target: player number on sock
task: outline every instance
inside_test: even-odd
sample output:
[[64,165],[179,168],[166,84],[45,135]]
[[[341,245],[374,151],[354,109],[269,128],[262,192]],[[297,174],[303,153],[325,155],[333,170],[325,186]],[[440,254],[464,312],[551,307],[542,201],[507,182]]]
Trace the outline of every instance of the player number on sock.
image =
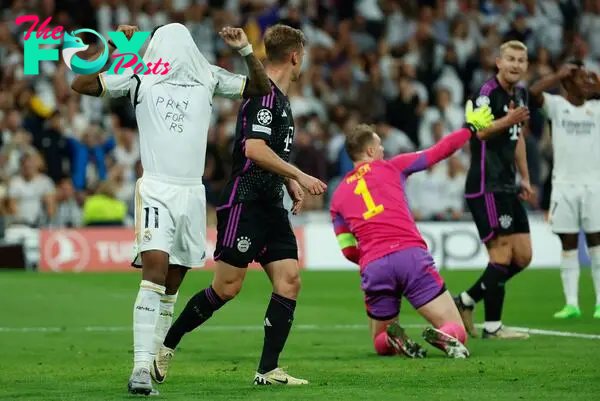
[[376,205],[370,192],[367,186],[365,179],[361,177],[357,182],[354,192],[357,196],[358,195],[362,196],[364,202],[366,207],[367,207],[367,211],[363,213],[363,219],[367,220],[383,212],[385,207],[381,204]]

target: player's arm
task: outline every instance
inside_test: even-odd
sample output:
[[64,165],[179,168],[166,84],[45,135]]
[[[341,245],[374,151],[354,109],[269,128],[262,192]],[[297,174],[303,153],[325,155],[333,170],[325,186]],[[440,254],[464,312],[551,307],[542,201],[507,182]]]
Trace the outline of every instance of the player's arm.
[[358,242],[352,233],[341,215],[333,210],[330,211],[335,233],[340,248],[345,258],[351,262],[358,264],[359,258]]
[[538,107],[543,108],[544,112],[547,112],[546,108],[544,92],[550,89],[558,87],[563,79],[567,78],[579,67],[572,64],[565,64],[555,73],[546,76],[538,80],[530,87],[529,92],[534,99]]
[[477,136],[481,141],[487,140],[492,138],[500,133],[504,132],[515,124],[519,124],[529,119],[529,110],[525,107],[520,107],[518,108],[512,108],[508,111],[506,116],[494,121],[490,127],[486,129],[477,132]]
[[260,138],[249,138],[245,142],[245,157],[253,162],[263,169],[287,178],[295,180],[303,187],[309,190],[312,195],[319,195],[325,192],[326,185],[319,180],[306,174],[291,164],[281,159],[269,146],[266,139]]
[[520,174],[522,179],[521,186],[520,197],[524,200],[528,201],[533,194],[533,190],[531,186],[530,178],[529,173],[527,162],[526,147],[525,139],[524,135],[520,135],[518,140],[517,145],[515,152],[515,161]]
[[244,133],[246,138],[245,145],[245,157],[250,160],[263,169],[287,178],[296,180],[301,186],[309,191],[313,195],[319,195],[325,192],[327,186],[319,180],[304,173],[296,167],[280,158],[269,146],[274,129],[273,124],[274,117],[266,95],[265,97],[252,97],[244,107],[244,112],[247,118],[247,122]]
[[[71,89],[81,94],[90,96],[99,97],[105,92],[105,88],[102,82],[102,78],[100,76],[102,69],[97,72],[87,75],[77,75],[73,81],[71,85]],[[94,60],[98,58],[102,54],[103,50],[90,57],[90,60]],[[109,45],[109,58],[112,54],[116,48]]]
[[[481,141],[490,139],[499,134],[504,132],[515,124],[519,124],[529,119],[529,110],[525,107],[514,108],[514,104],[511,104],[509,109],[504,117],[496,119],[494,121],[488,128],[478,131],[477,136]],[[496,115],[500,112],[505,105],[498,102],[493,93],[481,92],[476,101],[477,104],[490,104],[493,114]]]
[[493,117],[491,113],[491,109],[486,105],[474,110],[472,102],[468,101],[466,107],[466,120],[465,127],[458,130],[444,137],[433,146],[425,150],[419,152],[402,154],[393,158],[390,161],[394,166],[407,175],[426,169],[449,157],[456,151],[466,144],[468,140],[480,130],[490,126],[493,122]]
[[[106,84],[103,85],[103,79],[101,76],[102,69],[92,74],[86,75],[78,75],[73,81],[71,85],[72,89],[80,94],[98,97],[102,96],[106,91]],[[121,31],[124,32],[128,40],[129,40],[138,29],[136,26],[120,25],[117,31]],[[109,54],[109,61],[116,48],[113,42],[109,40],[108,42]],[[91,57],[90,60],[97,60],[105,49],[103,49]]]
[[589,92],[589,96],[588,100],[600,100],[600,79],[597,73],[589,70],[588,75],[588,80],[587,82],[588,86],[587,91]]
[[521,176],[523,180],[529,182],[530,179],[529,174],[526,156],[526,148],[525,139],[524,135],[520,135],[517,144],[515,152],[515,159],[517,167]]
[[261,62],[254,53],[252,53],[244,57],[248,70],[248,77],[246,80],[242,94],[243,98],[248,98],[254,96],[263,96],[269,94],[272,90],[269,78]]
[[[253,74],[251,69],[249,77],[238,74],[232,73],[220,67],[212,65],[211,67],[213,75],[217,81],[217,84],[213,95],[234,100],[257,96],[262,96],[270,94],[272,90],[268,76],[264,75],[266,80],[263,80],[263,77],[253,78]],[[254,58],[260,65],[260,69],[262,66],[255,56],[249,55],[245,59]],[[260,74],[255,71],[255,74]]]
[[253,52],[252,48],[244,31],[240,28],[224,27],[219,33],[223,40],[231,47],[236,50],[244,57],[248,70],[248,78],[242,76],[241,86],[236,82],[230,82],[229,85],[224,84],[219,81],[217,87],[220,85],[222,89],[216,88],[221,91],[227,92],[224,87],[228,88],[231,95],[220,95],[226,97],[233,98],[234,93],[236,98],[242,97],[247,98],[254,96],[263,96],[269,94],[272,90],[269,78],[262,64]]

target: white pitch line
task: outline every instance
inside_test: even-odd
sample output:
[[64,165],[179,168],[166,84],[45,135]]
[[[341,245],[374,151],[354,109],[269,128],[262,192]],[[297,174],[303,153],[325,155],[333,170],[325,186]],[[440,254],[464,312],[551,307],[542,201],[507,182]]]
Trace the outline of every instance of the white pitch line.
[[[69,332],[128,332],[132,330],[131,326],[88,326],[84,327],[0,327],[0,333],[40,333]],[[521,327],[510,327],[511,329],[536,335],[563,337],[600,340],[600,334],[592,334],[549,330]],[[335,325],[299,324],[294,326],[294,330],[318,331],[339,330],[368,330],[367,325],[361,324]],[[200,329],[203,331],[221,332],[244,331],[262,331],[264,326],[254,325],[241,325],[237,326],[229,325],[209,325]],[[411,329],[415,328],[418,329],[428,327],[426,324],[402,324],[403,327]]]

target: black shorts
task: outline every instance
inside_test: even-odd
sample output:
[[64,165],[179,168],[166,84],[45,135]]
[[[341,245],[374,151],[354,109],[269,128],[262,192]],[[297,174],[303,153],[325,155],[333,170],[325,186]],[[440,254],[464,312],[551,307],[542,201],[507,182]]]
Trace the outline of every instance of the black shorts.
[[520,233],[529,233],[530,231],[528,219],[526,211],[520,200],[516,194],[497,193],[484,193],[483,195],[472,198],[467,198],[466,201],[478,230],[480,237],[484,243],[498,235],[506,235]]
[[214,260],[220,260],[231,265],[241,268],[245,268],[253,261],[259,262],[262,266],[275,261],[287,259],[298,259],[298,248],[295,236],[290,223],[287,210],[274,206],[257,202],[246,202],[237,204],[217,211],[217,242],[214,256]]

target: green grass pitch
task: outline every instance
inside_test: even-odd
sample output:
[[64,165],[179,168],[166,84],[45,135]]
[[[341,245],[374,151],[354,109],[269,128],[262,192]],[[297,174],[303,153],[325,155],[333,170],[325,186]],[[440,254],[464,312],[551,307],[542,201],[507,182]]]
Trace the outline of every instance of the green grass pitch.
[[[529,341],[498,341],[470,340],[468,344],[473,356],[468,360],[449,360],[430,346],[427,360],[410,360],[398,357],[377,357],[368,334],[357,272],[303,272],[303,289],[296,313],[295,325],[280,362],[291,374],[308,379],[312,384],[303,388],[255,387],[251,384],[262,344],[262,321],[271,290],[266,275],[250,271],[240,297],[224,307],[210,322],[184,339],[175,356],[167,382],[159,387],[160,399],[171,400],[448,400],[595,400],[600,395],[600,339],[533,335]],[[2,273],[0,297],[0,400],[125,400],[137,397],[126,394],[126,386],[132,363],[132,307],[140,278],[139,274],[64,274]],[[509,283],[504,315],[506,325],[577,333],[600,334],[600,320],[591,319],[594,300],[591,280],[587,269],[582,273],[581,302],[585,317],[572,321],[555,321],[551,315],[562,306],[562,293],[558,271],[527,271]],[[178,313],[193,293],[210,283],[211,272],[192,272],[185,283],[177,307]],[[443,275],[451,291],[463,290],[479,273],[443,271]],[[404,301],[401,322],[412,327],[423,322]],[[421,328],[411,328],[408,333],[419,339]]]

